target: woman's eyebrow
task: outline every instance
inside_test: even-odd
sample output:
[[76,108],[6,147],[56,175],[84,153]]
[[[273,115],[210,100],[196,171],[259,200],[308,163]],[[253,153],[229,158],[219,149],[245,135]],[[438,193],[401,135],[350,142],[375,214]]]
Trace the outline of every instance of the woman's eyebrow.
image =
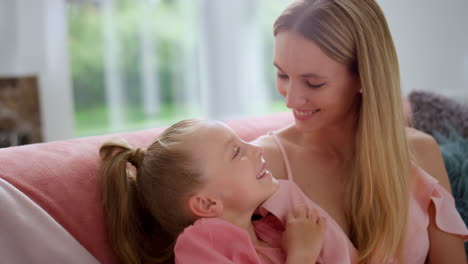
[[[306,73],[298,75],[302,78],[308,78],[323,79],[327,79],[327,77],[319,75],[320,74],[312,73]],[[273,62],[273,65],[278,69],[283,72],[285,71],[275,62]]]
[[323,79],[328,79],[324,76],[323,76],[313,73],[307,73],[305,74],[301,74],[300,77],[304,78],[308,78]]
[[273,65],[278,69],[281,71],[283,71],[279,65],[275,62],[273,62]]

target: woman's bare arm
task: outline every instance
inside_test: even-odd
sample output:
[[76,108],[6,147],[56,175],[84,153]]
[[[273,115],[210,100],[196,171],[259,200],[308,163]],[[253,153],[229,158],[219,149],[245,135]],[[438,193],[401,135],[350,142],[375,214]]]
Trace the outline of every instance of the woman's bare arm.
[[[419,131],[412,129],[407,129],[410,148],[412,149],[416,163],[427,172],[439,181],[439,183],[451,193],[451,189],[449,180],[438,144],[431,136]],[[458,263],[462,264],[467,263],[463,240],[459,236],[444,232],[437,227],[435,223],[435,207],[432,202],[429,207],[429,213],[430,221],[428,230],[430,242],[429,259],[431,264]]]

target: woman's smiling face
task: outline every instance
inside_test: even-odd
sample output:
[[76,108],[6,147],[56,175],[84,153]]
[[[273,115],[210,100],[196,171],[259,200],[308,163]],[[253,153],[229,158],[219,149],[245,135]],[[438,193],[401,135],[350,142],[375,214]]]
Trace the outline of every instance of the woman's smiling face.
[[337,62],[324,53],[317,44],[292,31],[284,31],[277,34],[275,39],[274,64],[277,69],[277,91],[285,98],[287,107],[292,109],[295,117],[296,128],[306,131],[309,131],[337,124],[350,117],[350,113],[355,113],[359,97],[360,86],[357,74],[351,73],[346,65]]

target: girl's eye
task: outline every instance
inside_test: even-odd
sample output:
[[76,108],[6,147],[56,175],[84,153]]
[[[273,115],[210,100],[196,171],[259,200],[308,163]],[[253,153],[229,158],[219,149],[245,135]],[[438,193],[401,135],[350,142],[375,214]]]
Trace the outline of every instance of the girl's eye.
[[240,151],[240,147],[236,147],[235,150],[235,152],[232,158],[233,160],[235,158],[239,155]]
[[307,81],[306,84],[308,86],[311,88],[312,88],[316,89],[321,87],[325,85],[325,83],[317,84],[313,84]]

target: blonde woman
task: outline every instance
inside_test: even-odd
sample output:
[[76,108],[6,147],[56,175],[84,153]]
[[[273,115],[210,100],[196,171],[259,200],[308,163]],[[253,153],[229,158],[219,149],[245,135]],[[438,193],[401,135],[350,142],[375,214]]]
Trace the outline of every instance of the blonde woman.
[[[455,207],[447,175],[437,144],[431,137],[412,129],[406,129],[401,100],[399,68],[395,49],[389,29],[381,9],[374,0],[302,0],[294,3],[281,14],[274,24],[275,41],[274,64],[277,69],[277,88],[294,114],[295,120],[293,125],[259,138],[256,142],[264,146],[268,168],[276,178],[289,183],[288,188],[281,188],[263,207],[280,215],[285,205],[299,202],[317,210],[328,222],[319,263],[399,263],[422,264],[429,260],[431,264],[454,263],[467,263],[463,243],[468,237],[468,231]],[[332,247],[326,242],[336,240]]]

